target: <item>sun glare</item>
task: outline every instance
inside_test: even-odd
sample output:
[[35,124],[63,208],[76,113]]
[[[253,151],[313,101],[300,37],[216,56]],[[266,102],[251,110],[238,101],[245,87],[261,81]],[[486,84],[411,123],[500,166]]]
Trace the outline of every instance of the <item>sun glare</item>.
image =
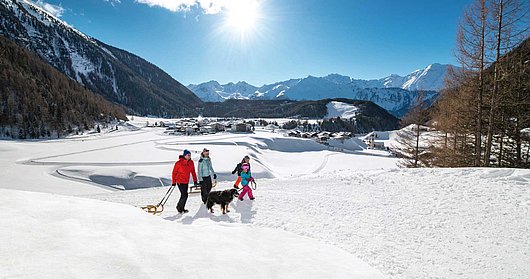
[[270,30],[271,22],[271,9],[268,0],[225,0],[220,16],[221,22],[212,31],[212,39],[216,42],[220,42],[225,50],[224,52],[237,56],[242,55],[241,51],[245,51],[256,50],[255,46],[259,45],[263,47],[273,41]]
[[255,0],[235,0],[230,2],[231,4],[227,7],[226,18],[226,28],[228,28],[238,32],[243,35],[247,33],[254,32],[256,27],[257,22],[260,16],[259,11],[259,3]]

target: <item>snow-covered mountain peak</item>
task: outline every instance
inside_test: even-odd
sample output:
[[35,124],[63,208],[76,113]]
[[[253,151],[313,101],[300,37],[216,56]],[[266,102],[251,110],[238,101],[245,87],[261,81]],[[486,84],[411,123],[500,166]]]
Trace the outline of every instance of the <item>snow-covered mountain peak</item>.
[[199,84],[191,84],[187,87],[194,92],[197,96],[203,100],[207,101],[218,102],[223,101],[229,99],[249,99],[252,95],[256,98],[259,97],[259,92],[255,92],[258,88],[243,81],[239,81],[236,83],[230,82],[223,85],[213,80],[208,82]]
[[246,82],[244,81],[239,81],[235,84],[238,86],[248,86],[251,85]]
[[417,70],[405,77],[406,79],[401,88],[409,90],[430,90],[439,91],[443,89],[446,76],[449,68],[453,66],[449,65],[443,65],[438,63],[434,63],[421,70]]
[[334,73],[326,76],[323,78],[331,82],[338,84],[348,84],[352,82],[352,78],[351,77],[338,74]]
[[[95,40],[91,37],[74,28],[66,22],[58,18],[37,4],[31,1],[27,0],[19,0],[20,4],[22,4],[27,11],[38,20],[45,25],[49,27],[54,25],[58,25],[61,27],[71,31],[82,37],[91,43],[96,44]],[[8,4],[6,5],[16,9],[15,2],[18,2],[15,0],[0,0]]]
[[202,84],[216,85],[216,86],[220,85],[219,82],[215,81],[216,80],[213,80],[209,81],[205,83]]

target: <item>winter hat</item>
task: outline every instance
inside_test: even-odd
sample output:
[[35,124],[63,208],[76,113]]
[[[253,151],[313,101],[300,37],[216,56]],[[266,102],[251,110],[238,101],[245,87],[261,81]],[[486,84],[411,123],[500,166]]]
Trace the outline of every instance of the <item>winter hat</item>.
[[243,164],[242,164],[241,168],[244,170],[248,170],[250,168],[249,164],[245,163]]
[[191,155],[191,152],[189,150],[185,149],[183,152],[183,156],[185,156],[189,154]]

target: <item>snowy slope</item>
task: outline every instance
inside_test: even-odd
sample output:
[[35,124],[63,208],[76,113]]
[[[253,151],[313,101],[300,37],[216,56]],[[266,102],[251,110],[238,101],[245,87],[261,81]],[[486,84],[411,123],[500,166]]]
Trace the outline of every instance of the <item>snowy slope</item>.
[[229,217],[221,218],[219,222],[202,222],[189,226],[145,214],[142,210],[135,207],[86,199],[46,194],[0,189],[0,227],[10,229],[0,229],[0,262],[5,263],[1,268],[2,278],[207,278],[219,276],[235,278],[384,278],[381,273],[345,251],[309,238],[278,230],[227,222]]
[[422,70],[417,70],[405,77],[405,81],[399,87],[404,89],[411,90],[427,90],[440,91],[444,86],[445,79],[448,73],[448,65],[443,65],[436,63],[430,65]]
[[197,85],[189,85],[188,88],[198,96],[201,100],[211,102],[220,102],[226,100],[220,95],[224,94],[223,89],[223,87],[216,81],[210,81]]
[[[529,170],[493,169],[400,169],[377,166],[378,157],[373,155],[373,160],[360,160],[360,164],[373,164],[370,169],[360,170],[356,164],[348,165],[350,161],[343,158],[329,157],[328,163],[342,165],[342,169],[291,179],[258,180],[258,188],[255,192],[256,200],[234,203],[227,223],[244,223],[258,227],[282,229],[300,235],[321,240],[350,252],[379,270],[389,278],[526,278],[530,271],[527,263],[530,259],[526,249],[530,244],[530,191],[527,186],[530,182]],[[224,218],[218,211],[211,216],[201,204],[197,193],[189,201],[190,215],[177,215],[174,206],[178,198],[172,198],[162,218],[184,224],[201,224],[206,221],[218,222]],[[144,204],[146,199],[156,201],[164,194],[167,188],[158,188],[92,196],[103,200],[138,205]],[[230,182],[221,184],[222,189],[231,187]]]
[[[121,125],[119,132],[40,142],[0,141],[0,187],[15,190],[0,190],[0,242],[0,259],[10,261],[9,269],[0,267],[2,274],[32,278],[39,272],[47,272],[49,278],[80,277],[77,272],[109,272],[109,277],[152,275],[158,279],[171,272],[181,278],[207,276],[204,272],[214,270],[198,268],[196,262],[204,259],[205,245],[227,245],[228,260],[220,256],[208,263],[222,271],[226,262],[234,263],[234,258],[250,259],[252,274],[238,269],[241,261],[235,261],[237,273],[232,276],[300,278],[327,277],[358,278],[349,273],[332,273],[334,268],[348,272],[366,272],[359,259],[379,271],[387,278],[527,278],[530,241],[530,171],[513,169],[397,169],[397,160],[384,151],[365,150],[359,139],[342,144],[352,146],[341,151],[309,140],[289,137],[259,129],[254,134],[221,134],[186,137],[166,136],[160,128],[127,129]],[[175,207],[179,194],[174,192],[161,216],[150,216],[131,206],[157,203],[167,190],[173,162],[184,148],[191,150],[194,161],[204,146],[210,148],[214,168],[218,175],[218,189],[231,188],[235,178],[231,171],[244,155],[250,155],[253,173],[258,183],[254,201],[233,202],[227,215],[208,213],[196,193],[191,193],[187,203],[188,215],[177,214]],[[24,193],[19,190],[66,194],[124,204],[120,205],[53,195]],[[318,268],[307,267],[308,273],[299,275],[281,265],[281,261],[306,268],[306,259]],[[140,183],[154,188],[121,191],[111,185],[129,189]],[[394,140],[395,132],[384,132],[377,138],[390,142]],[[132,125],[145,126],[146,118],[135,117]],[[184,250],[190,259],[169,260],[181,256],[175,252]],[[252,240],[259,244],[250,247],[237,240]],[[52,269],[63,261],[68,267]],[[274,274],[271,265],[282,271]],[[204,234],[212,237],[199,241]]]
[[348,119],[354,118],[359,110],[359,108],[353,105],[341,102],[334,101],[327,103],[327,110],[328,112],[325,118],[334,118],[338,117]]
[[[372,101],[373,102],[385,109],[390,113],[399,118],[405,115],[414,104],[419,94],[419,91],[410,91],[399,88],[366,88],[366,89],[357,91],[353,98],[355,99]],[[439,93],[435,91],[424,91],[425,103],[430,104],[434,103],[439,95]]]

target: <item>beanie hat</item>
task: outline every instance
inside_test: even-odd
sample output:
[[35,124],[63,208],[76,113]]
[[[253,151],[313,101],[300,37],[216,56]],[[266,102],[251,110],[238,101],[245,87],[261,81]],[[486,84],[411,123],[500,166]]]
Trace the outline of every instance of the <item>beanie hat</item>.
[[241,168],[244,170],[248,170],[250,168],[249,164],[245,163],[243,164],[242,164]]
[[185,156],[189,154],[191,155],[191,152],[189,150],[185,149],[183,152],[183,156]]

